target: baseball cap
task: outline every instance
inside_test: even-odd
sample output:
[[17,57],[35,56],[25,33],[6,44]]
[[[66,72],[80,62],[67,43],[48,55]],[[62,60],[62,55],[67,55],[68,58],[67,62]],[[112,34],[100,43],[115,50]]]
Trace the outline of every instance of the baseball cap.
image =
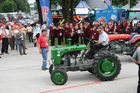
[[98,31],[103,29],[102,25],[101,27],[100,25],[97,30]]

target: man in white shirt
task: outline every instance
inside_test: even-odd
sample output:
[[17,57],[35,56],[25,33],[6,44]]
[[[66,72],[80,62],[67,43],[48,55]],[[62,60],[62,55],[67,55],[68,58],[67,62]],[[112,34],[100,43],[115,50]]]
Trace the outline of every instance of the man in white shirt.
[[39,24],[36,24],[36,26],[33,31],[34,43],[34,47],[38,46],[37,45],[37,41],[41,33],[41,28],[40,30]]
[[27,29],[29,40],[29,42],[33,42],[33,27],[29,24],[26,29]]
[[97,30],[99,33],[99,37],[98,41],[95,41],[94,39],[95,44],[91,47],[89,54],[88,53],[89,58],[92,58],[93,54],[94,56],[94,51],[98,49],[101,49],[109,44],[109,39],[107,33],[105,32],[104,31],[102,26],[99,26]]
[[5,25],[3,25],[2,32],[1,36],[2,34],[2,48],[1,52],[3,55],[4,51],[7,55],[8,53],[8,42],[9,34],[9,30],[7,30]]

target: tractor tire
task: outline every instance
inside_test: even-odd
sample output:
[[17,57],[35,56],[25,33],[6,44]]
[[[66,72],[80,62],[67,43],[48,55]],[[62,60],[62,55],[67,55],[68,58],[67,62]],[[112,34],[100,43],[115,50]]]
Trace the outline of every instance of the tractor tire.
[[64,85],[67,81],[68,77],[66,72],[64,70],[60,69],[54,69],[56,70],[52,71],[51,75],[51,79],[54,84],[57,85]]
[[89,73],[94,74],[93,71],[94,70],[88,70]]
[[49,73],[51,74],[53,70],[54,67],[52,63],[49,68]]
[[93,67],[93,72],[98,79],[102,81],[109,81],[113,80],[119,75],[121,68],[120,60],[119,60],[117,56],[112,53],[108,52],[102,52],[98,53],[95,57]]

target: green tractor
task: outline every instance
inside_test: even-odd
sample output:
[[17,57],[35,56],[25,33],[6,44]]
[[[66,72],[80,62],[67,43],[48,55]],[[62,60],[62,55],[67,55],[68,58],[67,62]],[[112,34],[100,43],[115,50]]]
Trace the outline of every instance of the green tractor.
[[107,51],[103,50],[105,49],[98,50],[97,49],[93,56],[92,54],[91,56],[93,57],[89,59],[87,56],[88,52],[89,54],[91,44],[94,44],[91,40],[87,39],[90,41],[86,46],[85,44],[79,45],[71,45],[71,41],[72,40],[68,39],[69,43],[67,46],[61,47],[54,47],[51,52],[52,58],[52,63],[50,66],[49,71],[51,75],[51,79],[54,84],[59,85],[64,85],[67,81],[68,77],[66,72],[71,71],[87,71],[93,74],[99,79],[102,81],[110,81],[115,79],[118,75],[120,73],[121,67],[120,61],[116,55]]

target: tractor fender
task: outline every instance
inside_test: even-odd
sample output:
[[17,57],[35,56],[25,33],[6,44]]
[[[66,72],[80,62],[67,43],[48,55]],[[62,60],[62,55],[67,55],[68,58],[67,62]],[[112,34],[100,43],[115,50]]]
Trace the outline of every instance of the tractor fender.
[[134,39],[130,42],[134,43],[139,40],[140,40],[140,37],[138,37]]
[[109,36],[108,34],[109,40],[110,42],[114,40],[125,39],[130,39],[131,37],[131,35],[127,34],[110,34]]

